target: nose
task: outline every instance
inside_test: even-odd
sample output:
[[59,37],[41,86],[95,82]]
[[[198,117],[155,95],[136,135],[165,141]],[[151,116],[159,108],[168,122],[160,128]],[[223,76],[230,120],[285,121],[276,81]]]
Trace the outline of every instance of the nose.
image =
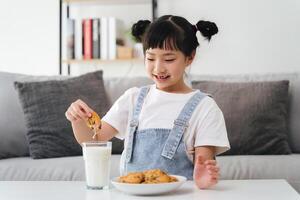
[[158,74],[163,73],[167,72],[166,71],[166,70],[162,62],[161,62],[158,58],[154,64],[154,68],[153,69],[154,73]]

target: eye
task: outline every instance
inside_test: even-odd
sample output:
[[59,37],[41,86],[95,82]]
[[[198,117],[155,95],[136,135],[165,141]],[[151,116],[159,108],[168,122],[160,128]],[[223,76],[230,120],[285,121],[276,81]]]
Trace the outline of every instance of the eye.
[[166,59],[165,61],[168,62],[172,62],[176,60],[174,59]]
[[147,58],[148,61],[154,61],[154,59],[152,58]]

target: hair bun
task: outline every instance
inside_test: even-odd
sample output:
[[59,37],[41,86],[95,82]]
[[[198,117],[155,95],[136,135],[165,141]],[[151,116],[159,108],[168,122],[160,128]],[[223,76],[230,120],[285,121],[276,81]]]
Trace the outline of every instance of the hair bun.
[[132,34],[138,42],[141,42],[142,40],[143,34],[144,34],[146,29],[151,22],[148,20],[139,20],[139,21],[134,24],[133,24],[131,32]]
[[196,25],[198,30],[200,31],[202,35],[210,41],[211,37],[214,35],[218,33],[218,29],[217,25],[213,22],[200,20],[201,21],[198,21]]

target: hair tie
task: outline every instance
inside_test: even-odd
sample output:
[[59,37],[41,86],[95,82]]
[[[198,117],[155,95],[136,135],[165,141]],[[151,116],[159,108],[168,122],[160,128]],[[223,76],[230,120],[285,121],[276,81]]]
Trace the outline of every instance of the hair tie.
[[199,30],[198,29],[197,25],[192,25],[193,28],[195,33]]

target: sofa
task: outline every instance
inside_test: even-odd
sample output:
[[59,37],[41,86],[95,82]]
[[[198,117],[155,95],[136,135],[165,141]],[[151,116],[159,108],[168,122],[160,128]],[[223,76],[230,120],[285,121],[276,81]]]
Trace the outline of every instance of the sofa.
[[[82,156],[73,156],[39,159],[33,159],[29,156],[28,149],[28,144],[25,136],[26,128],[24,116],[17,94],[13,86],[13,81],[40,81],[52,79],[63,80],[69,78],[59,76],[45,77],[41,77],[10,73],[4,72],[0,72],[0,106],[2,115],[0,118],[0,135],[1,139],[0,156],[2,157],[7,154],[7,158],[0,159],[0,181],[39,181],[43,180],[50,181],[77,181],[85,179],[84,168]],[[299,124],[300,112],[300,82],[299,73],[284,73],[280,74],[273,74],[231,75],[190,75],[188,81],[199,80],[234,82],[243,81],[247,82],[260,81],[290,80],[289,97],[290,107],[289,116],[288,138],[292,153],[287,155],[225,155],[216,157],[221,170],[221,179],[285,179],[300,193],[300,174],[298,170],[300,169],[300,128]],[[108,78],[104,77],[104,83],[105,89],[110,105],[128,88],[135,86],[140,86],[152,83],[145,77],[118,77]],[[111,164],[111,177],[119,176],[119,170],[120,154],[113,154]]]

